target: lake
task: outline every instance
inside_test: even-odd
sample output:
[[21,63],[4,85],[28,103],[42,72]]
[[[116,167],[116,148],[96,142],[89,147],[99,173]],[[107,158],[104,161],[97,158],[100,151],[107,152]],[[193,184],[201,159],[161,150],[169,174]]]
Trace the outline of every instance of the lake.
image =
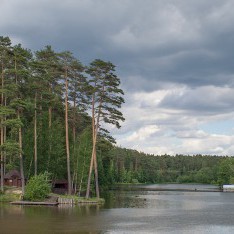
[[[218,187],[209,185],[170,185],[146,185],[121,187],[120,190],[116,190],[110,191],[104,195],[106,200],[105,205],[101,206],[94,205],[90,206],[86,206],[82,205],[78,206],[40,207],[28,206],[15,206],[3,203],[0,203],[0,233],[6,234],[19,233],[25,234],[50,233],[62,233],[77,234],[88,233],[92,234],[103,233],[117,234],[124,233],[218,233],[233,233],[234,227],[234,193],[211,192]],[[181,191],[160,191],[165,189],[172,190],[177,188]],[[192,191],[183,191],[183,189],[188,189]]]

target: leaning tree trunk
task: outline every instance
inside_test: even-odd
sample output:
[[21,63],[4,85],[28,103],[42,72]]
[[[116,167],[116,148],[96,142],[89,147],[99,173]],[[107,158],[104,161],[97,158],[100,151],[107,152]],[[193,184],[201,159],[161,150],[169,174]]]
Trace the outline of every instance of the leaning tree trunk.
[[94,156],[94,165],[95,179],[96,196],[98,198],[100,198],[99,185],[98,173],[97,164],[96,149],[96,145],[95,143]]
[[97,134],[96,130],[98,129],[94,128],[95,130],[93,138],[92,155],[91,159],[89,172],[88,179],[86,194],[86,198],[89,198],[90,193],[90,189],[91,179],[93,167],[94,167],[95,179],[96,196],[98,199],[100,196],[99,190],[98,175],[97,165],[96,148]]
[[[92,154],[90,164],[88,179],[87,183],[86,198],[89,198],[90,194],[90,188],[92,172],[94,163],[94,149],[95,151],[94,147],[93,147],[92,150]],[[94,146],[95,138],[94,135],[95,137],[95,110],[94,103],[95,97],[93,94],[92,99],[92,133],[93,137],[92,142],[93,140],[93,146]]]
[[[99,188],[98,175],[97,159],[96,154],[96,147],[97,137],[99,129],[99,125],[101,109],[102,105],[102,99],[100,100],[99,105],[96,123],[95,120],[95,97],[93,94],[92,101],[92,124],[93,140],[93,144],[92,155],[90,164],[90,168],[89,172],[87,188],[86,194],[86,198],[90,197],[89,196],[90,191],[90,187],[92,171],[93,167],[94,167],[95,178],[96,196],[98,199],[100,196]],[[104,86],[103,84],[102,92],[104,92]]]

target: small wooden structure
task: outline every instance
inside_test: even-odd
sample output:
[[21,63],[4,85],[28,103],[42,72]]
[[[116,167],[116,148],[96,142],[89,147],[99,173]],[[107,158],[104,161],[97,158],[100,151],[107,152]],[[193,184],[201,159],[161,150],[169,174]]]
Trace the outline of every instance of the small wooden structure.
[[19,170],[18,172],[15,168],[14,170],[12,170],[5,174],[4,179],[4,185],[8,186],[12,186],[21,187],[22,185],[21,176],[19,172]]
[[52,181],[52,192],[58,194],[66,194],[68,190],[68,181],[64,179],[60,180],[56,180]]
[[231,185],[223,185],[223,192],[234,192],[234,185],[233,184]]

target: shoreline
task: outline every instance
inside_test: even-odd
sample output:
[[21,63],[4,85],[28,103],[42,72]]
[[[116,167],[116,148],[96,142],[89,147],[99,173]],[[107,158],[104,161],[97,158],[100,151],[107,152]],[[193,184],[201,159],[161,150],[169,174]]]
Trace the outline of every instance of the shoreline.
[[77,205],[81,204],[85,205],[85,204],[89,205],[91,204],[96,205],[100,205],[105,203],[105,200],[102,198],[97,198],[95,197],[86,199],[85,197],[79,197],[74,195],[70,195],[50,194],[49,195],[46,199],[38,201],[30,201],[22,200],[22,196],[18,189],[9,189],[11,190],[6,190],[4,194],[0,194],[0,202],[4,202],[9,203],[13,205],[39,205],[52,206],[56,206],[62,204],[68,204]]

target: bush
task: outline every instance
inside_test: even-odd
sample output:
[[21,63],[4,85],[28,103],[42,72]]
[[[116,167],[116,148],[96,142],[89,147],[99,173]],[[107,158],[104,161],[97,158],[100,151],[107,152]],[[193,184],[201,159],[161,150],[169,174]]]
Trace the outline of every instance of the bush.
[[180,175],[179,177],[178,175],[177,182],[180,183],[189,183],[194,182],[193,177],[192,175]]
[[44,173],[36,176],[33,176],[28,182],[25,189],[24,200],[35,201],[40,201],[44,199],[48,196],[51,191],[51,185],[48,180],[48,173]]
[[136,179],[132,179],[132,183],[134,184],[138,184],[140,182]]

